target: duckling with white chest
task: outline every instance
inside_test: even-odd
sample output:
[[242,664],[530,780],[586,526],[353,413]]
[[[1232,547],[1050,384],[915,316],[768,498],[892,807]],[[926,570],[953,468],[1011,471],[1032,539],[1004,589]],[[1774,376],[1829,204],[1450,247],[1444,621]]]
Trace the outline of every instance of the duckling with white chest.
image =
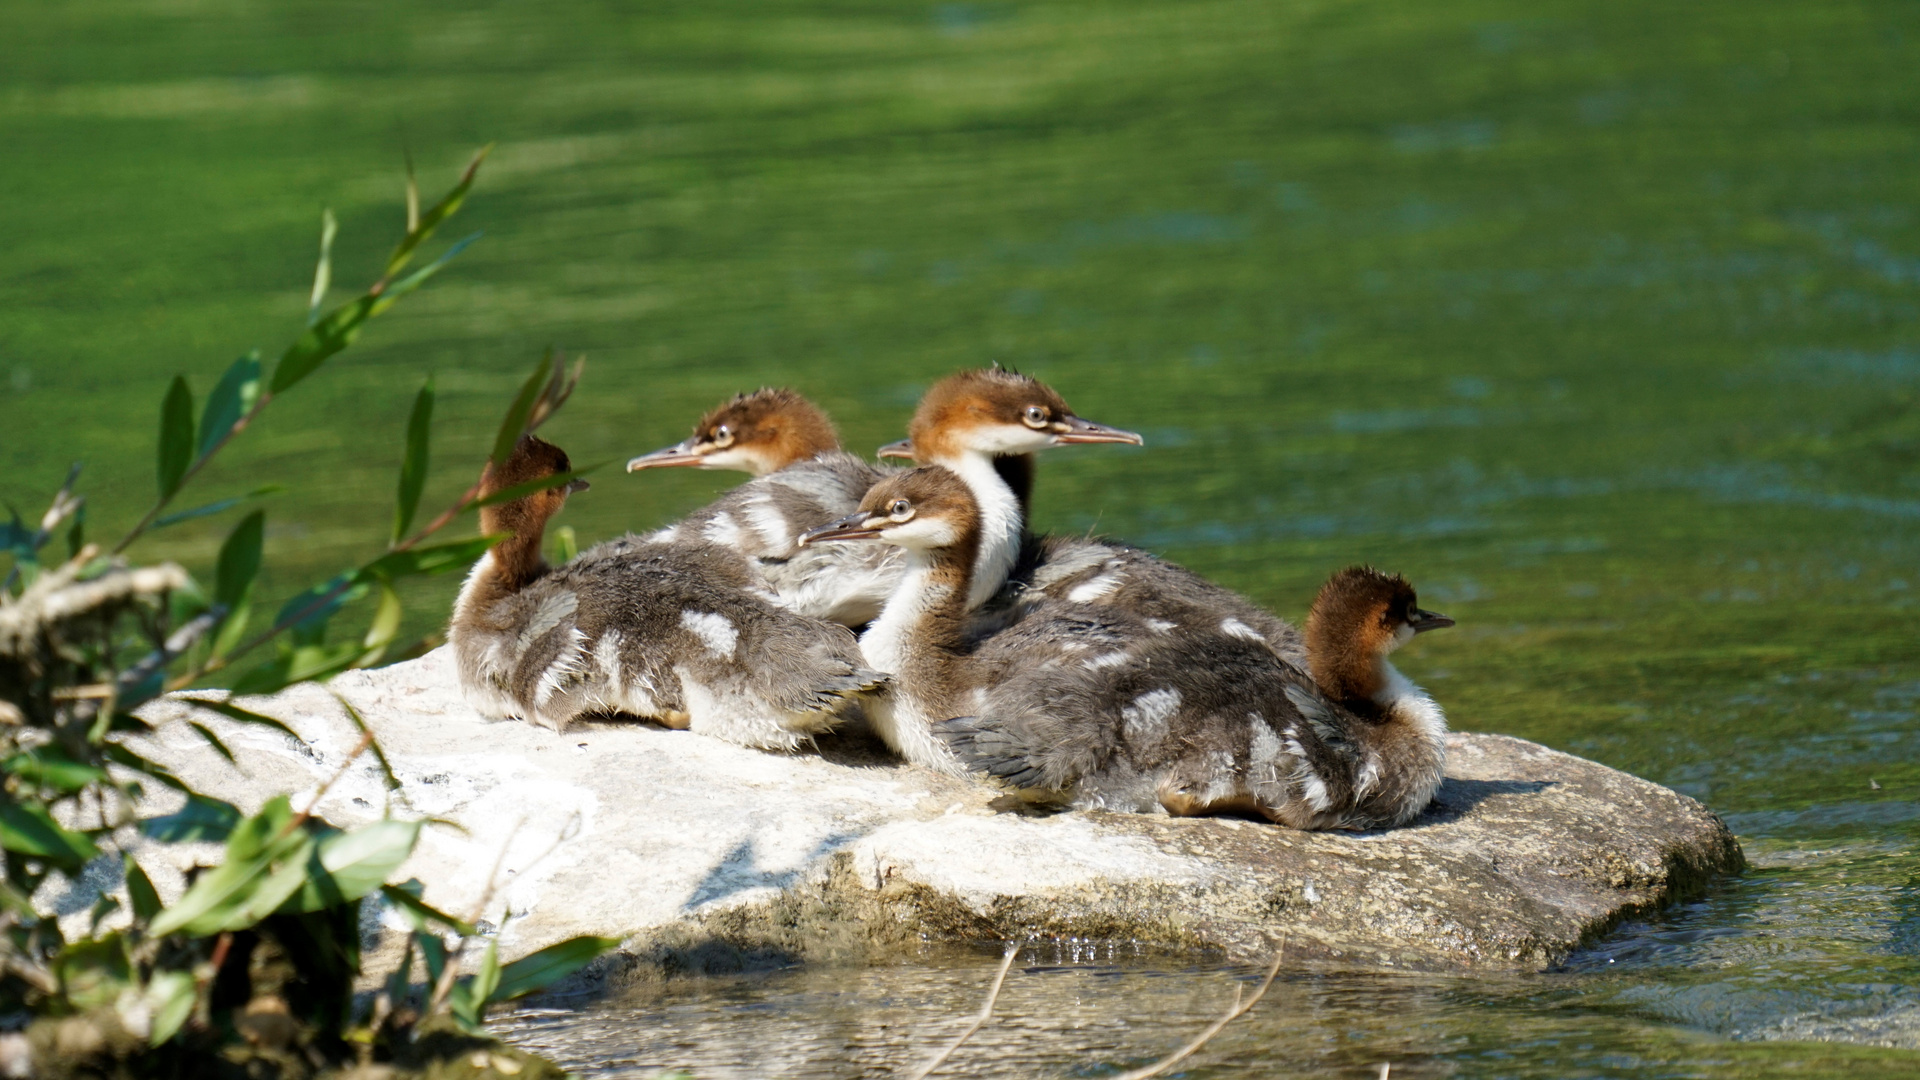
[[[1305,644],[1296,628],[1235,593],[1142,549],[1098,537],[1033,535],[1024,532],[1030,512],[1036,465],[1034,448],[1073,442],[1141,442],[1139,435],[1093,424],[1081,431],[1053,389],[1035,379],[996,368],[955,374],[930,390],[916,414],[912,437],[881,448],[880,457],[910,458],[923,465],[944,465],[965,479],[987,516],[973,593],[976,606],[984,607],[983,618],[1005,625],[1043,609],[1073,604],[1087,611],[1117,607],[1160,633],[1211,628],[1263,644],[1284,661],[1305,669]],[[1015,420],[1036,429],[1024,434],[1010,429]],[[998,424],[981,422],[990,409],[999,412]],[[1064,420],[1057,428],[1034,420]]]
[[[1342,765],[1324,776],[1327,808],[1312,808],[1314,818],[1331,822],[1317,826],[1355,829],[1397,826],[1427,807],[1443,778],[1447,724],[1438,703],[1391,665],[1390,654],[1421,633],[1455,625],[1452,618],[1418,607],[1416,590],[1403,577],[1356,565],[1335,573],[1320,589],[1308,617],[1306,637],[1309,663],[1319,694],[1288,692],[1288,699],[1316,732],[1344,731],[1344,735],[1325,740],[1344,749]],[[1256,812],[1280,821],[1275,793],[1288,785],[1277,769],[1255,760],[1246,768],[1219,769],[1217,762],[1185,758],[1161,784],[1161,802],[1172,814],[1189,815],[1233,811]]]
[[[1443,726],[1436,708],[1408,722],[1395,710],[1370,723],[1327,696],[1304,671],[1278,659],[1266,644],[1213,627],[1168,637],[1118,606],[1075,613],[1050,608],[982,639],[971,634],[964,599],[980,546],[982,516],[964,479],[932,466],[878,484],[854,515],[806,535],[807,544],[840,540],[881,541],[908,551],[906,577],[862,642],[872,663],[893,672],[894,737],[908,759],[942,770],[982,772],[1017,789],[1083,807],[1184,814],[1251,811],[1296,828],[1352,828],[1399,823],[1424,808],[1438,780]],[[1357,665],[1336,663],[1332,670],[1355,674]]]
[[686,441],[629,460],[628,472],[671,467],[746,471],[755,478],[675,523],[645,535],[647,541],[666,544],[713,544],[739,553],[783,605],[802,613],[854,627],[872,620],[897,578],[901,561],[896,551],[882,547],[801,549],[796,541],[801,531],[850,512],[874,483],[898,470],[877,466],[842,450],[837,431],[825,413],[805,397],[787,388],[767,388],[723,402],[701,419]]
[[[477,562],[457,599],[448,633],[466,698],[483,716],[518,717],[559,731],[582,714],[619,713],[648,718],[751,746],[788,750],[834,725],[841,709],[887,680],[864,664],[852,634],[843,627],[785,609],[772,601],[736,556],[711,545],[649,545],[632,536],[601,543],[561,567],[548,567],[539,553],[545,525],[577,487],[569,483],[481,510],[482,531],[512,534]],[[527,434],[500,468],[482,474],[481,496],[565,472],[570,466],[563,450]]]
[[[671,466],[742,470],[756,477],[679,522],[647,535],[649,540],[666,543],[710,542],[741,551],[787,607],[854,627],[871,622],[899,579],[902,564],[898,550],[887,545],[829,545],[805,549],[796,543],[801,530],[851,513],[871,486],[900,470],[870,464],[842,450],[833,425],[816,405],[791,390],[763,390],[728,401],[705,416],[686,441],[630,460],[629,471]],[[938,381],[922,398],[911,427],[916,443],[928,449],[927,463],[946,464],[973,483],[987,516],[986,534],[996,539],[984,545],[969,607],[977,607],[997,592],[1020,553],[1033,452],[1051,447],[1087,443],[1140,443],[1139,435],[1078,418],[1058,393],[1037,380],[998,368],[961,372]]]

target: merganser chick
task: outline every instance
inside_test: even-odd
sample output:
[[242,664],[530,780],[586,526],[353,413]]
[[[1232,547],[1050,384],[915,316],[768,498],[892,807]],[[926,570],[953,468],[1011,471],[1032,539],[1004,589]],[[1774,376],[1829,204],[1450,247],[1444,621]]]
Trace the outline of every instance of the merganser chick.
[[[1297,628],[1250,600],[1187,569],[1144,550],[1105,538],[1087,536],[1061,537],[1027,533],[1003,590],[983,612],[976,633],[989,633],[993,627],[1010,625],[1049,604],[1096,605],[1127,611],[1158,634],[1206,626],[1265,645],[1278,657],[1304,671],[1307,663],[1305,642]],[[994,457],[994,468],[1014,493],[1024,522],[1031,509],[1031,494],[1037,462],[1032,453]],[[917,459],[911,439],[881,447],[880,457]]]
[[[631,535],[597,545],[561,567],[549,567],[539,553],[545,524],[585,482],[576,481],[481,510],[482,532],[512,534],[477,561],[456,602],[448,634],[466,698],[483,716],[518,717],[559,731],[579,715],[622,712],[751,746],[787,750],[832,727],[841,709],[887,680],[864,664],[852,634],[842,626],[790,611],[776,604],[736,556],[709,545],[648,544]],[[481,497],[569,470],[568,457],[559,448],[527,434],[506,462],[482,474]]]
[[[859,513],[808,534],[806,541],[880,540],[909,552],[907,577],[872,629],[868,656],[894,671],[892,741],[911,760],[950,772],[959,764],[1029,793],[1079,806],[1181,814],[1252,812],[1300,829],[1361,828],[1400,823],[1424,809],[1439,781],[1445,727],[1438,708],[1384,663],[1384,654],[1418,629],[1449,625],[1451,621],[1416,608],[1406,582],[1351,570],[1335,577],[1323,591],[1314,625],[1336,700],[1304,673],[1245,636],[1204,628],[1179,636],[1180,647],[1137,647],[1156,633],[1120,610],[1030,617],[983,640],[971,638],[961,598],[975,559],[982,517],[964,482],[946,470],[928,467],[888,480],[870,492]],[[1395,586],[1376,596],[1374,578]]]
[[1075,415],[1061,396],[1040,380],[997,367],[959,372],[939,381],[924,396],[910,425],[908,445],[919,464],[945,466],[969,486],[978,507],[980,540],[966,600],[968,610],[979,608],[1002,588],[1021,555],[1025,529],[1025,504],[1031,490],[1032,453],[1054,446],[1103,443],[1142,444],[1139,434],[1088,421]]
[[849,514],[872,485],[897,470],[876,466],[842,450],[838,433],[825,413],[805,397],[787,388],[764,388],[723,403],[703,417],[685,441],[629,460],[628,472],[667,467],[739,470],[756,477],[678,522],[646,535],[656,543],[711,543],[742,553],[783,605],[802,613],[854,627],[872,621],[894,585],[902,564],[897,551],[880,546],[800,549],[796,541],[801,530]]

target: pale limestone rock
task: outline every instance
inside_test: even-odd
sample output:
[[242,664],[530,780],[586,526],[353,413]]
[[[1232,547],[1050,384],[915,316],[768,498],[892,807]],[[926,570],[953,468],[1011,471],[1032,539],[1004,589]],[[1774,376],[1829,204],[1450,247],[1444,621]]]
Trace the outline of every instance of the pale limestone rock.
[[[928,940],[1082,937],[1263,957],[1284,937],[1295,964],[1340,968],[1540,970],[1621,919],[1699,892],[1711,877],[1742,866],[1739,848],[1720,820],[1690,798],[1611,769],[1510,737],[1451,735],[1447,781],[1432,809],[1408,828],[1369,834],[1302,833],[1251,821],[1089,813],[1028,816],[994,789],[891,763],[857,734],[823,738],[820,753],[771,754],[639,723],[600,723],[558,734],[517,722],[486,722],[461,701],[446,649],[417,660],[243,703],[299,730],[307,747],[268,730],[198,713],[238,753],[242,778],[181,723],[165,723],[146,749],[197,788],[252,810],[277,792],[295,791],[297,808],[338,771],[359,738],[331,694],[350,700],[372,724],[403,786],[392,802],[395,814],[448,819],[467,831],[429,827],[402,875],[424,880],[429,902],[464,915],[497,883],[484,911],[509,959],[575,933],[624,938],[623,958],[601,965],[600,974],[631,977],[801,959],[862,959]],[[343,827],[378,818],[389,801],[374,761],[364,754],[324,795],[318,813]],[[154,721],[177,720],[190,706],[171,699],[145,711]]]

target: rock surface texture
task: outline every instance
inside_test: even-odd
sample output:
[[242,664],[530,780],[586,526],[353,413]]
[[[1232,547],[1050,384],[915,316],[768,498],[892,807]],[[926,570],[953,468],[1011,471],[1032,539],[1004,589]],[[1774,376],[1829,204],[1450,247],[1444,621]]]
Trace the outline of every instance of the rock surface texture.
[[[625,938],[623,957],[602,973],[634,977],[800,960],[857,960],[936,940],[1067,938],[1132,941],[1148,947],[1217,949],[1248,960],[1267,956],[1282,939],[1295,963],[1345,969],[1542,970],[1620,920],[1700,892],[1714,876],[1741,868],[1741,851],[1721,820],[1695,801],[1652,783],[1512,737],[1453,734],[1445,784],[1428,813],[1404,829],[1364,834],[1301,833],[1254,821],[1089,813],[1030,816],[995,790],[891,763],[854,734],[822,740],[820,753],[771,754],[641,724],[604,723],[558,735],[517,722],[484,722],[461,701],[445,649],[413,662],[339,677],[330,686],[368,718],[403,786],[391,799],[395,815],[447,819],[465,829],[430,827],[403,873],[427,882],[429,902],[465,914],[491,890],[484,917],[497,927],[504,960],[580,932]],[[243,704],[289,723],[307,743],[191,709],[235,750],[246,775],[240,779],[182,721],[191,706],[175,699],[149,707],[148,719],[167,722],[146,748],[196,787],[252,811],[273,794],[292,790],[298,808],[340,770],[359,737],[328,689],[308,685]],[[376,819],[390,801],[375,762],[363,754],[325,793],[318,811],[340,826]]]

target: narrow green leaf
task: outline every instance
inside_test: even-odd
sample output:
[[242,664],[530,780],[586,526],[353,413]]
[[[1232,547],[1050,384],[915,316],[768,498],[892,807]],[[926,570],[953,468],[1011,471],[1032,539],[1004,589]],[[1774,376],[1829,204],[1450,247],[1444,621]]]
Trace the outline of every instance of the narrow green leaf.
[[34,907],[29,897],[6,881],[0,879],[0,908],[11,912],[21,920],[29,924],[43,917]]
[[194,456],[194,406],[192,394],[183,376],[175,376],[163,401],[157,458],[159,495],[163,499],[170,498],[177,491]]
[[270,728],[304,744],[299,734],[283,721],[239,707],[228,701],[209,699],[181,699],[187,704],[214,712],[236,721]]
[[405,455],[399,480],[396,514],[392,535],[393,541],[397,543],[409,529],[416,513],[428,472],[431,422],[435,393],[431,376],[418,393],[408,422]]
[[198,507],[161,516],[149,527],[150,531],[192,520],[215,515],[254,499],[285,491],[284,485],[268,484],[259,487],[241,496],[223,499]]
[[549,382],[555,358],[555,352],[549,349],[518,392],[500,425],[489,461],[496,468],[508,460],[525,431],[527,420]]
[[313,373],[328,359],[350,345],[367,319],[371,317],[378,297],[365,295],[336,308],[310,327],[285,350],[276,365],[270,384],[270,392],[276,395],[283,393]]
[[362,641],[362,654],[354,660],[354,667],[369,667],[378,663],[397,635],[400,628],[404,612],[400,597],[390,582],[383,580],[378,583],[379,598],[374,616]]
[[251,597],[230,608],[209,645],[209,657],[217,659],[226,657],[239,643],[250,620],[252,608]]
[[262,367],[258,352],[254,351],[232,363],[208,397],[200,422],[196,456],[203,458],[232,433],[234,426],[254,408],[259,396]]
[[[314,838],[303,831],[284,833],[275,830],[261,836],[262,829],[253,827],[268,816],[264,813],[242,821],[229,839],[226,861],[197,879],[181,898],[154,918],[148,932],[155,938],[180,931],[197,937],[248,927],[275,911],[305,884]],[[284,796],[275,801],[284,805]]]
[[188,721],[188,725],[197,733],[222,757],[230,763],[238,763],[231,749],[210,729],[203,724],[195,721]]
[[464,567],[505,538],[504,533],[443,544],[392,552],[366,565],[360,572],[364,579],[389,581],[408,576],[430,575]]
[[217,501],[187,510],[165,515],[155,519],[149,529],[157,529],[204,517],[215,515],[240,504],[246,500],[243,496],[217,500]]
[[67,533],[67,543],[69,558],[77,558],[86,543],[86,524],[87,508],[84,503],[76,509]]
[[601,955],[617,947],[620,939],[589,936],[579,936],[556,943],[506,965],[501,970],[498,984],[488,997],[493,1002],[508,1001],[546,988],[577,971]]
[[412,852],[421,827],[419,822],[382,820],[345,832],[336,832],[319,838],[303,887],[282,904],[282,910],[293,912],[317,911],[343,902],[356,901],[379,888]]
[[96,845],[84,834],[67,830],[54,821],[46,809],[38,804],[21,804],[7,799],[0,802],[0,846],[6,850],[46,859],[64,870],[77,869],[100,853]]
[[406,217],[406,230],[410,233],[418,229],[420,225],[420,197],[413,159],[409,148],[402,148],[406,174],[405,193]]
[[430,985],[437,984],[444,973],[448,958],[445,943],[436,933],[416,930],[413,935],[414,940],[420,950],[429,978]]
[[400,298],[417,289],[446,266],[449,262],[482,237],[483,233],[476,231],[453,244],[435,260],[393,283],[382,291],[371,310],[370,317],[383,313]]
[[130,853],[123,855],[125,878],[131,904],[135,918],[143,922],[151,920],[162,908],[162,902],[149,877]]
[[471,188],[480,165],[493,148],[489,145],[478,152],[468,165],[456,186],[436,204],[420,216],[418,224],[399,243],[389,259],[382,280],[389,280],[406,266],[419,246],[431,237],[441,223],[458,211]]
[[331,285],[331,249],[337,233],[337,222],[330,208],[324,208],[319,255],[315,271],[314,281],[310,296],[308,320],[310,326],[317,318],[319,310]]
[[112,1003],[132,981],[133,969],[124,938],[118,934],[110,934],[104,937],[72,943],[61,950],[54,958],[51,966],[59,982],[62,995],[71,1005],[83,1009]]
[[179,1031],[191,1014],[197,998],[196,980],[189,972],[174,970],[155,972],[144,995],[150,1016],[149,1044],[157,1047],[168,1041]]
[[274,627],[281,630],[292,629],[296,643],[317,644],[323,641],[326,624],[342,607],[363,597],[368,587],[361,579],[360,571],[347,571],[295,595],[284,604],[276,615]]
[[264,530],[264,511],[256,510],[243,519],[231,532],[220,550],[216,574],[215,601],[232,608],[246,598],[261,565]]
[[555,530],[554,543],[556,562],[563,564],[571,561],[578,556],[578,543],[576,531],[570,524]]
[[141,832],[150,838],[169,843],[197,841],[226,841],[243,817],[237,808],[223,801],[191,793],[184,806],[173,813],[144,819],[140,823]]
[[490,1000],[500,982],[501,972],[497,947],[497,938],[489,940],[473,985],[475,1001],[483,1005]]
[[396,1007],[403,1005],[409,1000],[413,962],[415,951],[409,937],[399,963],[387,978],[385,988],[389,1001]]
[[553,474],[497,491],[470,504],[469,509],[502,504],[545,490],[563,485],[597,470],[610,463],[604,461],[587,466],[560,473]]
[[385,899],[407,916],[416,930],[425,931],[427,922],[436,922],[464,936],[471,936],[477,931],[472,924],[432,907],[421,900],[418,891],[408,888],[420,886],[418,880],[411,879],[401,885],[383,885],[380,890]]
[[368,747],[382,771],[386,788],[390,791],[400,790],[401,785],[378,739],[374,738],[371,728],[357,709],[341,695],[335,692],[334,696],[358,731],[368,738]]
[[37,530],[26,525],[22,520],[18,511],[9,505],[11,520],[0,527],[0,549],[13,554],[18,558],[32,558],[35,551],[34,543],[37,536]]
[[500,973],[497,950],[497,939],[490,939],[477,974],[458,979],[449,997],[450,1010],[455,1020],[469,1031],[478,1031],[482,1025],[490,995],[497,986]]
[[19,777],[37,786],[51,789],[62,794],[70,794],[92,783],[103,781],[108,777],[104,771],[94,766],[74,761],[56,745],[48,745],[16,753],[0,763],[0,771]]
[[259,812],[238,822],[227,841],[227,855],[230,860],[250,857],[262,853],[288,836],[293,817],[290,795],[281,794],[264,804]]
[[98,935],[100,924],[103,920],[121,908],[121,904],[118,898],[103,893],[97,898],[90,911],[89,917],[88,936]]
[[[290,850],[283,852],[276,849],[265,873],[256,875],[235,895],[232,904],[217,907],[182,927],[187,933],[201,935],[250,927],[281,909],[290,897],[296,894],[308,879],[314,841],[310,836],[296,833]],[[250,859],[240,865],[250,865]]]
[[170,769],[139,754],[118,743],[107,743],[99,747],[100,754],[111,762],[183,793],[190,794],[188,788]]

